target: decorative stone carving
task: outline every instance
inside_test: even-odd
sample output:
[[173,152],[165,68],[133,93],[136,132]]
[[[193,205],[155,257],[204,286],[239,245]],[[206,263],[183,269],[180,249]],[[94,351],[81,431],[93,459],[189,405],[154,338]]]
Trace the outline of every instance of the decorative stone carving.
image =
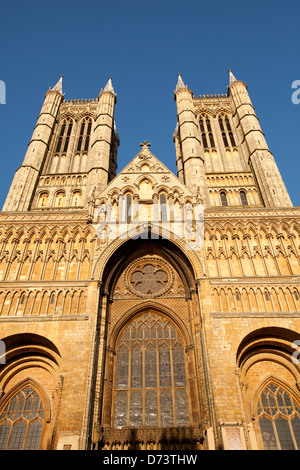
[[147,257],[138,260],[132,263],[125,272],[125,281],[128,288],[132,293],[141,297],[155,297],[160,296],[167,292],[171,287],[173,283],[174,277],[171,267],[164,261],[155,257]]

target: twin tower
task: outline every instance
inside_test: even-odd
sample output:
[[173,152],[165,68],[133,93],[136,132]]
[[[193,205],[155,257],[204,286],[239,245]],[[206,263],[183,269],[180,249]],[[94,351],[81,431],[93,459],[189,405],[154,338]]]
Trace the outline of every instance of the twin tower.
[[[300,366],[292,360],[300,338],[299,320],[300,306],[299,208],[293,207],[272,154],[269,150],[244,82],[236,79],[230,70],[227,94],[194,96],[179,74],[174,94],[177,107],[177,121],[173,135],[177,166],[177,177],[163,164],[163,155],[153,156],[146,141],[137,155],[128,158],[128,164],[117,173],[117,153],[120,141],[115,124],[116,95],[110,78],[98,98],[89,100],[65,100],[61,79],[47,93],[22,165],[17,170],[0,217],[0,343],[6,347],[5,360],[0,350],[0,449],[131,450],[185,450],[300,449]],[[204,224],[197,224],[197,208],[204,206]],[[157,217],[149,223],[155,208]]]
[[[179,75],[174,95],[177,107],[177,123],[174,135],[178,179],[204,202],[206,208],[218,206],[233,206],[288,207],[292,204],[272,154],[269,149],[244,82],[238,79],[229,70],[229,84],[227,93],[223,95],[202,95],[196,97]],[[118,147],[120,143],[115,124],[116,95],[110,78],[96,100],[65,100],[61,77],[56,85],[48,90],[22,165],[17,170],[4,206],[3,211],[18,211],[86,209],[91,199],[99,196],[116,175]]]

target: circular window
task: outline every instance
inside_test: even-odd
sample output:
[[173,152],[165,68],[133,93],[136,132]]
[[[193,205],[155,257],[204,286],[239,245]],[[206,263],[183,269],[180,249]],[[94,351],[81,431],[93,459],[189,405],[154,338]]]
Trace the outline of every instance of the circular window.
[[136,261],[129,266],[126,275],[126,283],[131,292],[142,297],[153,297],[164,294],[170,287],[173,280],[170,267],[166,263],[159,259],[155,258],[149,258]]

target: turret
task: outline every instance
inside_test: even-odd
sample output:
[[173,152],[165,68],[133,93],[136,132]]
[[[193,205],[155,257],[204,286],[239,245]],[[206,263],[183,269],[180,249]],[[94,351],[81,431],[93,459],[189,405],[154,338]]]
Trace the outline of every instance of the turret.
[[47,153],[49,148],[54,126],[60,105],[63,99],[62,86],[62,76],[56,85],[46,93],[44,102],[30,141],[22,166],[17,170],[3,208],[4,211],[25,211],[29,210],[31,201],[34,193],[35,187]]
[[177,106],[177,125],[174,137],[176,151],[177,161],[178,176],[190,189],[195,195],[199,195],[207,206],[208,203],[207,186],[206,186],[204,162],[204,154],[200,136],[200,131],[194,109],[193,100],[193,93],[184,83],[180,74],[179,74],[176,88],[174,93]]
[[104,89],[100,91],[98,98],[97,116],[94,123],[91,138],[91,145],[88,160],[88,186],[87,201],[94,190],[96,194],[104,189],[115,174],[116,166],[116,149],[119,141],[115,130],[114,119],[114,109],[116,102],[116,95],[113,88],[111,78],[109,78],[108,82]]
[[291,206],[292,204],[276,163],[272,154],[269,149],[247,90],[247,85],[242,81],[236,79],[231,70],[229,70],[229,82],[228,93],[231,99],[233,107],[233,116],[236,127],[239,131],[245,156],[247,156],[249,165],[255,175],[263,199],[266,206]]

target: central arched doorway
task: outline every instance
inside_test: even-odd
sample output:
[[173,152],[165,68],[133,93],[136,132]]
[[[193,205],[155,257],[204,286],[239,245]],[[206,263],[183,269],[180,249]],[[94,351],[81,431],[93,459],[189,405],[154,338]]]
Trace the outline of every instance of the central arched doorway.
[[204,425],[205,391],[201,385],[205,382],[200,345],[196,338],[199,333],[199,308],[193,270],[187,258],[180,249],[167,240],[126,241],[108,260],[104,273],[100,301],[101,323],[99,339],[99,348],[101,356],[101,340],[103,345],[101,373],[98,367],[99,401],[95,400],[95,411],[97,434],[95,447],[105,449],[185,449],[201,448],[205,432]]

